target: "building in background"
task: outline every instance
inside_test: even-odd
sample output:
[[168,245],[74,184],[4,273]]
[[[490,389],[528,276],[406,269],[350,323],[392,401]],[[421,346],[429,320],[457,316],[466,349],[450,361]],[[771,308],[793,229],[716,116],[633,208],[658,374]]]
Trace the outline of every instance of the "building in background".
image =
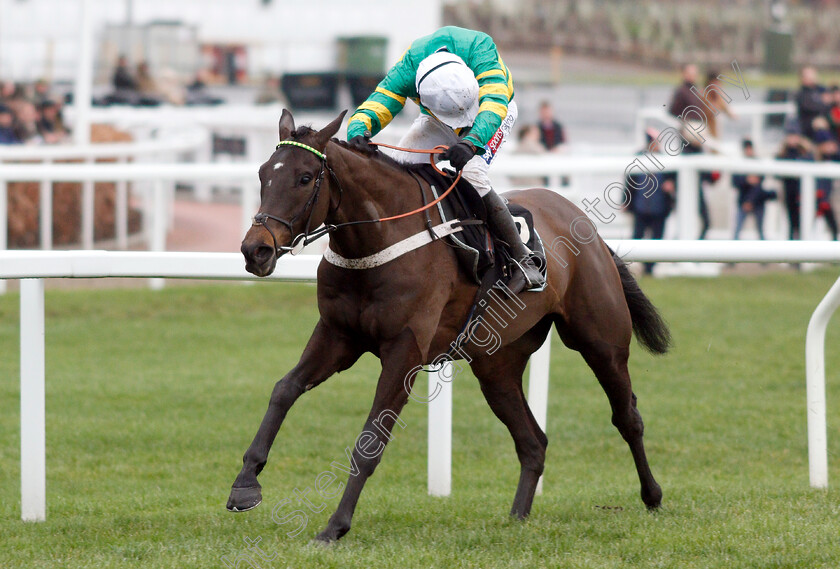
[[[284,0],[92,0],[93,28],[96,34],[96,82],[106,83],[119,54],[124,53],[133,63],[146,59],[153,70],[172,69],[188,81],[201,68],[212,70],[216,79],[228,83],[258,80],[267,75],[337,71],[341,65],[348,38],[383,38],[384,61],[396,60],[414,38],[429,33],[441,25],[442,0],[399,0],[399,11],[412,17],[394,17],[394,2],[387,0],[315,0],[308,2],[292,2]],[[41,78],[57,81],[71,81],[75,72],[81,2],[77,0],[0,0],[0,78],[18,81],[32,81]]]

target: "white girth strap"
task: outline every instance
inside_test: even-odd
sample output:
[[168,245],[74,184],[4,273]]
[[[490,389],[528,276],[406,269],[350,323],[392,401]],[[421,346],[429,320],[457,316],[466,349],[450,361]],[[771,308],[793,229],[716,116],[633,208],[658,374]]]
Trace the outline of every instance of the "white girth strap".
[[[327,262],[339,267],[349,269],[368,269],[380,266],[393,260],[409,252],[424,246],[434,241],[427,229],[398,242],[374,254],[362,258],[348,259],[334,252],[328,247],[325,251],[323,257]],[[461,220],[454,219],[433,227],[432,231],[440,238],[462,231],[462,226],[452,227]]]

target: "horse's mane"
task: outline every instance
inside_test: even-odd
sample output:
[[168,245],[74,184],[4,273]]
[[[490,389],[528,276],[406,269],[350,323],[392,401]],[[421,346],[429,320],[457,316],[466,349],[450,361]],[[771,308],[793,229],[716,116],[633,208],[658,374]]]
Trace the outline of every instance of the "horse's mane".
[[[408,173],[414,172],[425,167],[426,163],[407,163],[397,160],[373,147],[368,150],[357,148],[359,147],[350,146],[347,142],[334,137],[331,141],[341,147],[358,155],[366,157],[383,164],[389,166],[399,169]],[[290,135],[293,140],[300,141],[311,135],[318,132],[309,125],[303,125],[296,128]]]

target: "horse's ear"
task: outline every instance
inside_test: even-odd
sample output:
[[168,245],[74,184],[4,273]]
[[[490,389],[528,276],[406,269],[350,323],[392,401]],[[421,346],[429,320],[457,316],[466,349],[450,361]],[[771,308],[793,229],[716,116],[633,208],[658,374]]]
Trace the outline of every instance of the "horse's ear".
[[340,128],[347,111],[346,108],[338,117],[317,133],[316,137],[317,143],[320,148],[325,148],[328,141],[333,138]]
[[291,134],[295,129],[295,125],[294,120],[290,112],[284,108],[279,122],[279,140],[285,140],[290,138]]

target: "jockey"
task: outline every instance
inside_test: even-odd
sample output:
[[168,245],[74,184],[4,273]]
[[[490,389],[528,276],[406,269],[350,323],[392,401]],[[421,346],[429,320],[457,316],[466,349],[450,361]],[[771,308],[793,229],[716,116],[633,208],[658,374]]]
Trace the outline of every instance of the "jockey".
[[[533,254],[522,242],[505,202],[491,187],[488,170],[501,146],[509,136],[517,116],[517,108],[513,100],[513,81],[508,69],[503,62],[491,37],[481,32],[448,26],[415,41],[391,69],[366,101],[355,112],[348,122],[347,133],[349,144],[366,150],[371,137],[383,129],[404,106],[408,97],[420,106],[421,113],[398,145],[409,148],[431,148],[438,145],[450,145],[442,156],[474,186],[486,206],[491,231],[509,245],[519,269],[509,285],[514,293],[543,286],[544,280],[534,261]],[[420,162],[425,159],[422,155],[400,153],[403,162]]]

